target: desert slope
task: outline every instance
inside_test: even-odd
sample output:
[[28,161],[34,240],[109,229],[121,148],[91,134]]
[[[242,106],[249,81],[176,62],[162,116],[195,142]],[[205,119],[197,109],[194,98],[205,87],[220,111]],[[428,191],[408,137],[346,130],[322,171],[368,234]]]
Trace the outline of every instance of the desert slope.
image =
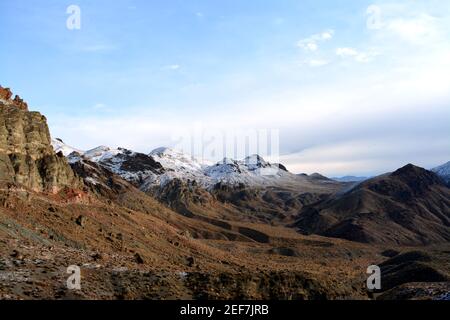
[[304,208],[298,216],[295,226],[301,232],[305,234],[317,234],[368,243],[387,243],[407,245],[423,245],[433,243],[448,243],[450,239],[450,189],[445,186],[440,178],[434,173],[412,165],[408,165],[392,173],[374,178],[359,184],[350,190],[321,202]]

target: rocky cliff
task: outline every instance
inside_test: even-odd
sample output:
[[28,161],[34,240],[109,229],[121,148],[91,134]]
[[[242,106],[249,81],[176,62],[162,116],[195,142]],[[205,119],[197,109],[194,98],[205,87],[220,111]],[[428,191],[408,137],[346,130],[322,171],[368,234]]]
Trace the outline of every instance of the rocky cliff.
[[13,94],[9,88],[3,88],[0,84],[0,103],[2,103],[5,105],[15,107],[19,109],[27,111],[28,110],[28,106],[26,102],[17,95],[15,95],[14,99],[11,99],[13,95]]
[[15,183],[39,192],[49,192],[54,193],[67,186],[78,187],[82,184],[75,175],[62,154],[55,154],[52,145],[46,118],[37,112],[30,112],[26,103],[17,96],[13,100],[11,90],[0,87],[0,182]]

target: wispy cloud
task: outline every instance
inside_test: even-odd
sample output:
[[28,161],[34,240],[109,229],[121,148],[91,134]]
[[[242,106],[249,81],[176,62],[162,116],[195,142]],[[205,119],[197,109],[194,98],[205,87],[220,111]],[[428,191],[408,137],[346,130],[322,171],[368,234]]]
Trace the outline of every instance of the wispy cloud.
[[[442,148],[448,147],[448,142],[444,138],[431,142],[426,139],[418,139],[413,142],[408,142],[403,139],[394,137],[388,144],[385,136],[379,139],[347,140],[332,144],[324,144],[319,146],[308,148],[299,153],[283,156],[281,160],[287,167],[296,172],[312,173],[316,172],[320,172],[329,176],[346,176],[349,172],[349,167],[352,167],[352,171],[368,176],[375,175],[385,172],[389,172],[405,165],[410,162],[407,158],[414,159],[415,164],[429,169],[441,163],[445,163],[447,159],[442,153]],[[420,148],[422,152],[418,153],[416,148]],[[377,168],[376,172],[373,168]]]
[[411,43],[419,44],[428,39],[433,38],[438,34],[436,23],[437,19],[427,14],[421,14],[413,18],[401,18],[393,19],[387,22],[384,29],[388,31],[393,33],[402,39],[407,41]]
[[178,64],[172,64],[170,65],[166,65],[164,68],[164,69],[169,70],[175,71],[181,69],[181,66]]
[[344,48],[340,48],[336,49],[336,55],[342,58],[351,58],[355,60],[356,62],[365,63],[372,61],[373,58],[379,54],[376,52],[361,52],[353,48],[343,47]]
[[334,30],[330,29],[320,33],[312,35],[304,39],[298,41],[297,43],[297,47],[304,49],[304,50],[313,52],[318,50],[319,48],[319,43],[332,39],[334,35]]
[[330,62],[329,60],[321,59],[308,59],[300,62],[300,65],[305,65],[311,67],[321,67],[329,64]]
[[439,13],[440,18],[428,12],[430,8],[421,6],[422,1],[416,1],[414,4],[408,5],[404,3],[396,2],[385,2],[378,5],[372,5],[366,10],[369,16],[368,27],[371,31],[377,32],[379,36],[386,37],[393,37],[397,40],[404,41],[414,44],[419,44],[424,41],[435,40],[441,32],[439,25],[445,17],[441,16],[448,10],[444,10]]

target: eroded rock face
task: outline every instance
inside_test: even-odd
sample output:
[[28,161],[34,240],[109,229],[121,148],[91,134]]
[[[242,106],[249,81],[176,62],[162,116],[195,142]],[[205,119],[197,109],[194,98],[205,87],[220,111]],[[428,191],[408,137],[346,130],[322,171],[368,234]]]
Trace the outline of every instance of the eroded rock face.
[[20,109],[23,110],[28,110],[28,106],[26,102],[17,95],[15,95],[14,99],[11,99],[12,95],[13,95],[12,91],[8,88],[4,88],[0,85],[0,102],[7,106],[15,107]]
[[[62,154],[55,154],[51,144],[51,140],[46,118],[37,112],[30,112],[25,108],[26,104],[22,99],[16,97],[13,103],[4,102],[9,95],[2,87],[0,105],[0,182],[16,183],[39,192],[50,192],[55,193],[65,187],[77,187],[81,186],[81,182],[75,175]],[[17,107],[19,103],[23,107]]]
[[20,109],[24,110],[28,110],[28,106],[26,102],[22,99],[21,100],[20,96],[16,95],[12,102],[12,105]]
[[11,99],[12,95],[12,93],[10,89],[8,88],[3,88],[1,85],[0,88],[0,100],[2,100],[7,101]]

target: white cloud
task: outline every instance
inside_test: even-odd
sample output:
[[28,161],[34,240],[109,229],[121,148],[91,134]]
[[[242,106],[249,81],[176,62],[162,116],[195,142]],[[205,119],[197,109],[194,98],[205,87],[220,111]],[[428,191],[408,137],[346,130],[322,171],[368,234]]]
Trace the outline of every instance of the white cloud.
[[358,55],[358,53],[355,49],[349,48],[338,48],[336,51],[336,53],[337,55],[342,57],[349,56],[354,56]]
[[334,34],[334,30],[329,30],[324,32],[320,35],[320,39],[323,40],[327,40],[332,39],[332,38]]
[[100,145],[106,145],[112,147],[124,147],[143,152],[148,152],[155,148],[163,146],[169,146],[173,129],[180,127],[182,123],[159,118],[157,122],[154,118],[147,115],[143,116],[137,116],[129,115],[120,117],[108,114],[109,115],[95,116],[91,115],[86,117],[68,117],[63,115],[51,118],[50,121],[52,136],[63,139],[64,141],[77,147],[86,150],[91,149]]
[[441,31],[442,23],[449,17],[445,17],[445,10],[441,10],[438,17],[428,13],[429,8],[421,6],[419,1],[414,4],[409,5],[397,3],[387,3],[375,6],[373,5],[368,7],[367,12],[369,14],[367,27],[380,37],[386,39],[399,41],[398,40],[406,41],[411,44],[423,44],[430,41],[436,41],[438,37],[442,37]]
[[164,67],[165,69],[172,70],[178,70],[182,67],[180,65],[176,64],[171,64],[173,65],[168,65]]
[[305,49],[307,49],[311,51],[317,51],[318,47],[319,46],[315,43],[311,42],[312,43],[306,43],[305,45]]
[[379,53],[373,52],[360,52],[357,50],[352,48],[344,47],[336,49],[336,55],[342,58],[349,58],[347,57],[353,58],[356,62],[365,63],[369,62]]
[[404,40],[409,42],[418,44],[424,40],[432,38],[437,35],[436,18],[426,14],[422,14],[414,18],[407,19],[403,18],[399,18],[388,21],[386,25],[386,30],[390,31]]
[[429,169],[443,163],[447,163],[448,159],[442,151],[449,146],[449,140],[444,137],[431,141],[427,137],[414,139],[414,141],[398,137],[393,136],[388,139],[384,134],[378,138],[371,138],[371,137],[359,139],[352,138],[329,144],[323,144],[307,148],[299,153],[287,155],[281,157],[281,162],[288,167],[291,171],[311,174],[317,172],[324,174],[330,177],[337,176],[344,176],[350,173],[368,176],[376,175],[387,172],[391,172],[409,163],[414,162],[414,164]]
[[322,33],[315,34],[308,37],[297,42],[297,47],[304,49],[306,51],[311,51],[313,52],[318,50],[319,46],[318,44],[321,42],[327,41],[332,39],[334,35],[334,30],[330,29],[330,30],[323,31]]
[[308,59],[310,60],[305,60],[300,63],[302,65],[306,65],[312,67],[321,67],[329,64],[330,63],[328,60],[322,59]]

